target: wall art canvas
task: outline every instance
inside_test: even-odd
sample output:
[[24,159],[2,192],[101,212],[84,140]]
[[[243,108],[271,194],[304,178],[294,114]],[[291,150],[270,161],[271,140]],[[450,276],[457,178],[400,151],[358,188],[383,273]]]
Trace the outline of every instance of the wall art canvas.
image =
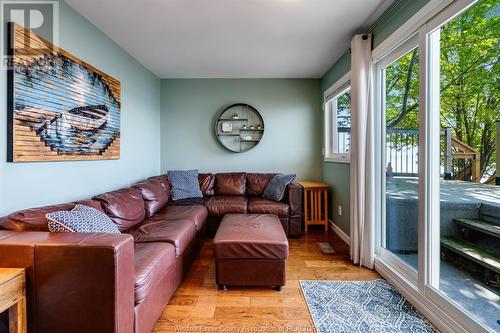
[[8,161],[15,162],[84,160],[99,160],[120,159],[120,82],[76,57],[59,48],[16,23],[9,23],[9,44],[8,51],[11,61],[8,71]]

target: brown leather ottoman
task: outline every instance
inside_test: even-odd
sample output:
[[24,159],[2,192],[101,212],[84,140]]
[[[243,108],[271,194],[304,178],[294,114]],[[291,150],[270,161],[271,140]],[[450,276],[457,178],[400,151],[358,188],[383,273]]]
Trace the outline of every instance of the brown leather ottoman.
[[228,286],[272,286],[280,291],[286,282],[285,263],[288,256],[288,241],[279,218],[275,215],[265,214],[226,214],[223,218],[213,241],[216,261],[216,281],[220,289],[226,290]]

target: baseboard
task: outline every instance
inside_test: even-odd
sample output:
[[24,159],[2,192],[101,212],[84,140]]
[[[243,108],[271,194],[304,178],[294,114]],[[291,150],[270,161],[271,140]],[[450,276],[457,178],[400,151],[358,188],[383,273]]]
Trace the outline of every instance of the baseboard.
[[349,236],[341,230],[338,226],[333,223],[333,221],[329,220],[330,227],[349,247],[351,243],[351,240]]

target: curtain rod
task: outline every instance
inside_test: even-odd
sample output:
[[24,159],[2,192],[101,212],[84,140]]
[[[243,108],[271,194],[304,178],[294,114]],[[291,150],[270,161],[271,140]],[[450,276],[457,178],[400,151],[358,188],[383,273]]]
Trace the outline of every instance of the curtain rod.
[[[363,40],[367,39],[369,34],[373,33],[374,30],[379,26],[385,23],[387,19],[388,18],[392,16],[392,15],[396,10],[404,1],[405,0],[395,0],[383,14],[368,28],[367,32],[362,35]],[[349,48],[347,53],[351,53],[351,48]]]
[[[368,39],[368,37],[369,33],[364,34],[362,35],[362,39],[364,40]],[[351,48],[350,48],[346,51],[350,54],[352,53],[352,52]]]
[[372,32],[379,26],[385,23],[387,18],[392,16],[392,15],[400,6],[403,2],[406,2],[403,0],[395,0],[382,14],[378,19],[377,18],[368,29],[367,34]]

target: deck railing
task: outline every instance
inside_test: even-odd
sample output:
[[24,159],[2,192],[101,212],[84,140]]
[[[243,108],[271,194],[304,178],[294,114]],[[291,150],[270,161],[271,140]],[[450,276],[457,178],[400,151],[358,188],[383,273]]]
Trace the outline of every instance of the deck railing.
[[[444,179],[462,180],[476,182],[480,182],[480,154],[476,151],[462,142],[452,137],[452,128],[443,128],[441,131],[441,138],[440,142],[441,152],[441,174]],[[397,176],[409,176],[414,177],[418,175],[418,147],[419,129],[386,128],[386,148],[387,172]],[[350,134],[350,128],[340,127],[337,134],[338,153],[348,153],[351,147]]]
[[338,127],[337,130],[337,152],[341,154],[345,154],[350,152],[351,148],[351,142],[350,138],[351,132],[351,128],[349,127]]
[[386,148],[387,172],[390,174],[402,176],[416,176],[418,173],[418,129],[410,129],[388,128],[386,130]]

